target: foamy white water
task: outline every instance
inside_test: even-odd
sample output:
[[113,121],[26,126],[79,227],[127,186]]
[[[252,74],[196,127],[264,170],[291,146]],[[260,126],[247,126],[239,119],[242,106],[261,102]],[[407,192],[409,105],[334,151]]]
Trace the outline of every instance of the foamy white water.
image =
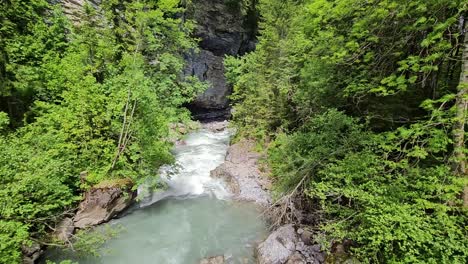
[[[249,203],[230,201],[221,181],[210,177],[210,172],[223,162],[228,147],[229,133],[225,131],[216,133],[203,129],[189,135],[186,140],[186,144],[177,146],[174,151],[178,165],[162,168],[162,178],[169,186],[169,190],[147,195],[140,203],[140,208],[133,211],[121,218],[112,221],[105,225],[112,226],[122,226],[125,230],[115,238],[107,242],[104,248],[100,249],[101,255],[97,257],[89,256],[79,256],[72,252],[60,250],[49,250],[45,258],[59,262],[66,259],[77,261],[81,264],[126,264],[130,263],[147,264],[198,264],[201,258],[212,256],[225,255],[227,264],[242,263],[254,263],[254,245],[267,236],[267,230],[265,222],[259,217],[261,213],[255,205]],[[139,193],[145,194],[143,187]]]
[[176,164],[169,166],[163,166],[160,171],[160,180],[165,182],[169,188],[165,191],[159,191],[153,192],[145,186],[139,187],[139,193],[141,201],[140,206],[145,207],[168,197],[176,197],[197,196],[205,194],[214,196],[219,199],[225,199],[229,197],[229,193],[226,190],[221,180],[210,177],[210,172],[220,165],[224,160],[229,143],[230,134],[227,129],[221,132],[216,133],[206,129],[202,129],[188,135],[183,144],[176,146],[174,150],[176,160]]

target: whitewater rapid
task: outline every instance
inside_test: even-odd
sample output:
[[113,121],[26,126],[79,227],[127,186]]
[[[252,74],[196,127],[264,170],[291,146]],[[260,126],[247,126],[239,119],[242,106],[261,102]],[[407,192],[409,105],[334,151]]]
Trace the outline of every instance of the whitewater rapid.
[[188,135],[182,142],[175,147],[174,152],[176,160],[176,164],[163,166],[160,170],[160,179],[169,187],[165,190],[153,191],[150,185],[142,185],[138,190],[140,201],[140,207],[148,206],[168,197],[188,198],[203,195],[212,195],[219,199],[227,199],[230,195],[224,186],[222,180],[210,177],[210,172],[220,165],[224,160],[229,143],[230,133],[228,129],[218,132],[213,132],[207,129],[202,129]]
[[109,240],[99,251],[99,256],[83,256],[66,250],[52,249],[47,252],[46,259],[58,262],[68,259],[84,264],[126,264],[130,263],[147,264],[198,264],[202,258],[223,255],[226,259],[226,264],[245,263],[254,263],[254,246],[265,238],[268,232],[266,224],[260,216],[262,212],[255,204],[231,200],[221,180],[210,178],[210,172],[223,162],[228,148],[230,134],[227,130],[216,132],[205,129],[189,133],[183,144],[179,144],[173,149],[176,160],[174,165],[161,168],[160,179],[168,185],[167,190],[154,192],[148,186],[139,188],[139,193],[142,198],[135,208],[129,211],[125,216],[98,227],[96,233],[107,228],[122,230],[116,237]]

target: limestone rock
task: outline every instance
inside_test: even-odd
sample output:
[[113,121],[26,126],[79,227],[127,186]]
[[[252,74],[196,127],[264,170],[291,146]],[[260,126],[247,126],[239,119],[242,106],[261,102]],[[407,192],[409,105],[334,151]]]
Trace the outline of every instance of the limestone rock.
[[202,49],[211,51],[217,56],[222,56],[226,54],[233,55],[242,54],[253,49],[254,43],[255,26],[245,23],[248,17],[244,15],[240,8],[228,3],[224,0],[193,0],[192,5],[188,8],[187,13],[188,17],[193,18],[197,24],[194,35],[201,39],[200,46]]
[[292,256],[291,255],[286,263],[287,264],[306,264],[306,261],[303,255],[298,252],[295,252]]
[[224,256],[214,256],[216,257],[211,257],[203,259],[200,262],[200,264],[223,264],[225,263],[225,259]]
[[74,226],[77,228],[84,228],[97,225],[108,221],[120,212],[121,212],[129,206],[135,197],[135,193],[131,191],[129,186],[125,187],[116,187],[94,188],[86,192],[84,200],[80,203],[78,211],[74,219]]
[[281,264],[286,263],[291,256],[295,253],[295,243],[299,241],[295,230],[293,225],[287,225],[279,228],[268,236],[268,238],[258,246],[257,251],[258,264]]
[[[200,52],[186,55],[186,68],[184,71],[184,76],[195,76],[202,81],[206,81],[209,87],[206,91],[198,96],[190,108],[199,111],[199,109],[219,110],[227,108],[229,104],[228,95],[231,95],[232,87],[226,81],[223,62],[225,55],[241,55],[254,49],[255,45],[255,34],[256,28],[255,23],[245,23],[248,21],[256,21],[244,14],[235,1],[215,0],[193,0],[191,5],[187,9],[185,16],[196,21],[196,26],[194,32],[194,36],[200,39]],[[227,114],[220,111],[219,114]]]
[[207,50],[202,50],[198,53],[193,53],[186,57],[187,65],[184,71],[185,76],[196,76],[199,80],[208,82],[208,89],[198,96],[193,103],[196,107],[204,109],[222,109],[227,107],[229,102],[227,97],[231,92],[231,86],[227,84],[224,72],[223,56],[217,56]]
[[211,172],[211,176],[217,178],[222,178],[226,183],[228,188],[233,194],[235,199],[248,201],[252,201],[263,206],[268,206],[271,202],[271,198],[269,192],[264,187],[269,180],[261,173],[258,167],[258,159],[262,156],[254,151],[253,152],[254,142],[245,140],[243,140],[229,147],[225,162]]
[[217,121],[213,122],[205,123],[202,124],[202,128],[207,129],[213,132],[220,132],[225,130],[228,129],[229,122],[225,120],[223,121]]

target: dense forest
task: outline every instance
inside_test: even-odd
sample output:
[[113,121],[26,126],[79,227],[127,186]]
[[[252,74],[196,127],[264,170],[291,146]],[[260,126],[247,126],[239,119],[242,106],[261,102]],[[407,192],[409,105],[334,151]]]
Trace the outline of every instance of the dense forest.
[[[295,221],[294,209],[301,206],[316,213],[315,230],[324,247],[329,249],[335,244],[349,239],[350,251],[355,259],[367,263],[464,263],[468,262],[467,203],[467,188],[461,200],[463,186],[467,185],[466,168],[467,74],[466,48],[468,44],[466,14],[468,7],[466,1],[448,0],[419,1],[381,0],[362,1],[348,0],[263,0],[258,7],[261,15],[259,43],[256,51],[241,58],[230,57],[226,61],[228,79],[234,84],[234,121],[240,130],[238,137],[255,138],[261,147],[268,146],[268,164],[275,182],[277,198],[288,206],[280,213],[281,221]],[[289,201],[297,201],[293,207]]]
[[[225,57],[226,78],[232,86],[232,122],[238,131],[234,140],[255,139],[258,150],[267,154],[263,164],[273,180],[277,224],[303,222],[296,212],[305,212],[314,218],[306,223],[314,230],[314,239],[329,253],[341,243],[354,261],[365,263],[468,263],[468,187],[467,164],[468,58],[468,4],[462,0],[229,0],[259,18],[256,50],[241,56]],[[35,0],[5,0],[0,6],[0,263],[21,263],[23,248],[34,243],[56,243],[49,238],[53,226],[75,209],[84,191],[97,184],[111,185],[129,181],[136,186],[157,174],[159,167],[172,162],[171,124],[190,122],[190,112],[183,107],[207,87],[203,82],[183,75],[184,55],[197,47],[197,39],[193,37],[194,23],[182,14],[188,1],[170,0],[103,0],[98,9],[90,4],[85,5],[77,21],[66,15],[59,1]]]
[[[179,107],[191,99],[204,85],[194,80],[181,78],[184,51],[194,47],[195,43],[189,35],[193,25],[188,21],[184,23],[175,15],[181,12],[178,1],[167,0],[155,1],[103,1],[99,14],[91,5],[86,5],[80,17],[80,23],[74,23],[65,16],[60,5],[53,5],[44,0],[20,1],[2,1],[0,12],[0,59],[0,111],[0,143],[0,263],[18,263],[21,258],[21,246],[33,240],[47,241],[47,232],[62,216],[64,211],[72,209],[81,198],[81,191],[94,184],[125,179],[137,182],[155,174],[160,165],[171,162],[170,145],[168,141],[169,123],[189,120],[189,112]],[[86,181],[80,181],[79,174],[87,171]]]

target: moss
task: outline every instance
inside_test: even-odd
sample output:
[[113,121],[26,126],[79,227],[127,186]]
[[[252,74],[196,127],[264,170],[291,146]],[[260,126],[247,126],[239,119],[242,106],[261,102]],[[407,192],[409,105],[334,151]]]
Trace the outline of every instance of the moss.
[[128,178],[121,178],[119,179],[109,179],[102,181],[99,183],[93,186],[93,188],[99,189],[112,188],[131,188],[134,184],[133,180],[132,180]]

